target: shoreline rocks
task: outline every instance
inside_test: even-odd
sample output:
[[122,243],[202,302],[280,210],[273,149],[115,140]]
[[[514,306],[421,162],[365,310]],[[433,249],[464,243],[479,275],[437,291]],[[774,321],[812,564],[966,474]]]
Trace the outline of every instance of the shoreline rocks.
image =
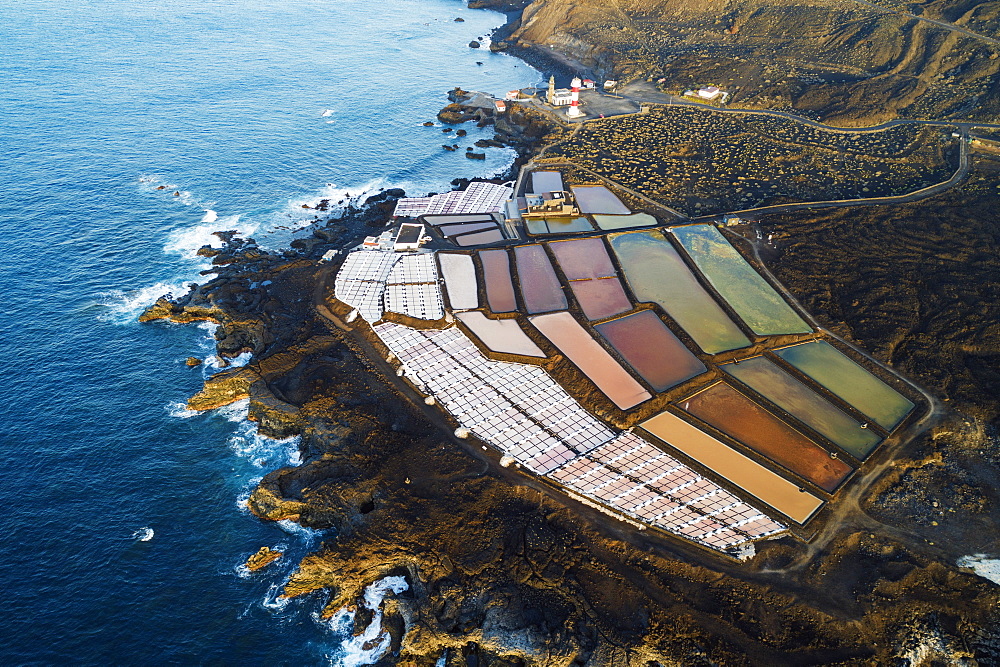
[[254,554],[249,557],[244,565],[252,572],[258,571],[270,564],[278,560],[283,556],[283,552],[272,549],[264,545]]

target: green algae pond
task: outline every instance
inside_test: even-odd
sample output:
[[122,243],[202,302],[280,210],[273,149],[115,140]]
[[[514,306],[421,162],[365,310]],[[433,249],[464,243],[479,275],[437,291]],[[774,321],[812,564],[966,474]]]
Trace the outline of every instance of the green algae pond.
[[657,230],[611,234],[608,239],[620,263],[627,283],[638,301],[657,303],[687,333],[704,352],[712,354],[748,346],[751,342],[713,297],[698,281],[672,244]]
[[815,431],[858,459],[863,460],[883,439],[872,429],[862,428],[862,424],[838,408],[807,386],[763,356],[759,356],[733,363],[719,365],[720,369],[743,383]]
[[659,223],[654,216],[646,213],[636,213],[629,215],[594,214],[591,216],[601,230],[609,231],[614,230],[636,227],[650,227],[655,226]]
[[854,408],[890,432],[915,408],[914,403],[852,360],[826,341],[815,341],[774,350],[776,355]]
[[778,293],[729,242],[715,226],[710,224],[702,224],[674,228],[671,230],[698,269],[713,287],[755,334],[760,336],[809,333],[813,330]]

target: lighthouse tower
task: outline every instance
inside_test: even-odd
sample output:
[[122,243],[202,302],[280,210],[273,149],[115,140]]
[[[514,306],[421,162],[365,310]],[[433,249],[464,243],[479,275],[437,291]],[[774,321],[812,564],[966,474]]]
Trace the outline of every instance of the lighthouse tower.
[[571,118],[578,118],[586,115],[579,109],[579,93],[582,82],[579,77],[574,77],[571,83],[571,105],[567,112],[567,116]]

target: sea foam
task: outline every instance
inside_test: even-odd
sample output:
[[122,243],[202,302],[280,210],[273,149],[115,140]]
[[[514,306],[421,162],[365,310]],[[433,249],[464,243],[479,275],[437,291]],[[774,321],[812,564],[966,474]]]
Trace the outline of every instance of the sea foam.
[[[386,652],[390,643],[389,632],[382,626],[382,602],[391,594],[397,595],[408,589],[408,584],[403,576],[389,576],[375,582],[365,588],[361,604],[366,608],[374,612],[372,620],[362,634],[356,636],[352,634],[355,612],[345,609],[341,609],[325,623],[328,628],[339,635],[346,637],[337,648],[336,652],[330,656],[330,664],[336,667],[359,667],[377,662]],[[314,619],[318,620],[318,615],[314,615]]]

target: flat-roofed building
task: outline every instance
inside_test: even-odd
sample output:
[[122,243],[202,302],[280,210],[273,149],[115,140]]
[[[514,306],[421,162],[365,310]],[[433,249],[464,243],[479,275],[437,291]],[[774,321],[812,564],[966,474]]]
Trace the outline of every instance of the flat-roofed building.
[[559,216],[580,216],[580,211],[572,194],[564,191],[539,193],[525,196],[526,209],[521,212],[523,218],[545,218]]
[[424,234],[424,225],[412,223],[402,223],[393,244],[393,250],[398,252],[403,251],[416,250],[420,247]]

